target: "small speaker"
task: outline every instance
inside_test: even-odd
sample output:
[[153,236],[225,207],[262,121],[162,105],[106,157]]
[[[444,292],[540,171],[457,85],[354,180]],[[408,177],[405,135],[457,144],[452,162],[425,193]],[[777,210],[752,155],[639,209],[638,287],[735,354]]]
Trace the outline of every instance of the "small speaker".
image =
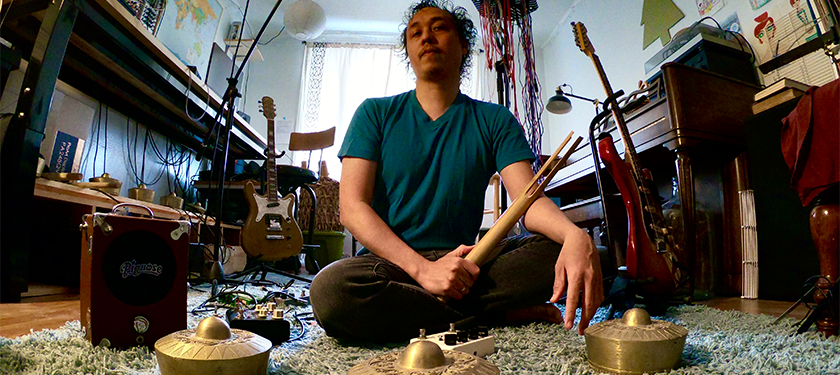
[[187,280],[190,224],[186,221],[176,221],[97,213],[83,216],[82,233],[80,291],[81,323],[86,329],[86,337],[92,344],[120,348],[136,346],[152,346],[154,342],[166,335],[187,328]]

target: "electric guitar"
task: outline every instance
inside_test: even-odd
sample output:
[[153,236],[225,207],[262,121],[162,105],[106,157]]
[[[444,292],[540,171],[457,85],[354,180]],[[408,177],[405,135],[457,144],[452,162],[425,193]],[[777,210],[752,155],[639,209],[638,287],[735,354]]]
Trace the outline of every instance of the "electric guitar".
[[247,182],[244,189],[245,198],[248,204],[249,212],[241,232],[241,244],[244,251],[247,255],[267,261],[279,261],[300,253],[303,243],[302,232],[293,216],[293,211],[295,199],[293,194],[289,194],[282,198],[278,197],[275,162],[274,123],[275,112],[273,99],[265,95],[261,102],[261,109],[267,121],[267,147],[264,152],[266,159],[267,188],[265,196],[257,194],[252,180]]
[[617,185],[628,215],[628,241],[626,255],[626,264],[628,273],[637,283],[641,290],[649,294],[664,296],[670,295],[680,284],[681,272],[677,265],[673,235],[670,234],[663,217],[655,185],[648,170],[642,168],[635,150],[633,143],[616,98],[593,46],[588,38],[586,29],[583,23],[572,23],[577,46],[592,59],[607,97],[604,104],[609,106],[625,147],[625,160],[622,160],[614,145],[611,135],[605,132],[601,133],[598,144],[600,158]]

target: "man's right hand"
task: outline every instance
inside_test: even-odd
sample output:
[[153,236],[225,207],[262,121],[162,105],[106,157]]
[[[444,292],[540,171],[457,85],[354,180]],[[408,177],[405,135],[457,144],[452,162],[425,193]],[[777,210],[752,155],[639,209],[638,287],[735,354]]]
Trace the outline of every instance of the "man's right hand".
[[435,261],[428,261],[422,264],[418,269],[417,275],[414,278],[423,288],[435,295],[455,299],[460,299],[469,292],[480,272],[479,267],[473,262],[462,258],[474,248],[474,245],[470,246],[462,245]]

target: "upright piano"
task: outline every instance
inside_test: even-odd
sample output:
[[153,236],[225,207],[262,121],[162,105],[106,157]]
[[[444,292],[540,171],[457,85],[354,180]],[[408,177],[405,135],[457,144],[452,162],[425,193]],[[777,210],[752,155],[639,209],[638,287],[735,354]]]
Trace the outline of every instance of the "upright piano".
[[[746,169],[744,119],[751,116],[755,93],[761,89],[757,86],[715,73],[676,63],[669,63],[662,66],[658,82],[654,82],[659,88],[650,102],[625,116],[627,125],[643,167],[651,170],[663,200],[670,198],[671,178],[677,181],[682,209],[684,238],[689,239],[681,243],[683,262],[692,274],[691,290],[701,289],[714,295],[739,295],[741,286],[741,251],[738,191],[748,188]],[[596,184],[594,162],[589,144],[585,141],[573,154],[547,187],[546,194],[557,202],[572,221],[596,234],[602,231],[603,207]],[[617,191],[610,175],[601,169],[601,178],[607,201],[610,222],[619,222],[609,232],[617,265],[623,265],[622,251],[626,245],[626,214],[619,198],[614,201]],[[695,210],[712,219],[704,228],[712,233],[698,233]],[[613,126],[606,125],[606,131],[611,133],[620,154],[624,149],[619,131]],[[698,245],[700,234],[711,240]]]

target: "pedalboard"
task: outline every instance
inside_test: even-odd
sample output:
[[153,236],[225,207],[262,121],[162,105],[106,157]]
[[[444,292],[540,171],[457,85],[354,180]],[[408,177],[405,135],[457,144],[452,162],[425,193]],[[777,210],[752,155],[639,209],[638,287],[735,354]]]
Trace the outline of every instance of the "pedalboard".
[[271,302],[264,305],[257,305],[255,309],[251,310],[229,310],[227,314],[227,320],[230,327],[251,332],[263,337],[271,341],[273,346],[279,345],[290,339],[290,323],[283,318],[283,307]]
[[421,337],[411,339],[410,343],[425,339],[436,344],[443,350],[454,350],[484,358],[495,351],[495,337],[489,334],[487,327],[479,327],[467,330],[455,330],[454,324],[450,324],[450,329],[447,331],[426,336],[424,333],[425,330],[421,330]]

